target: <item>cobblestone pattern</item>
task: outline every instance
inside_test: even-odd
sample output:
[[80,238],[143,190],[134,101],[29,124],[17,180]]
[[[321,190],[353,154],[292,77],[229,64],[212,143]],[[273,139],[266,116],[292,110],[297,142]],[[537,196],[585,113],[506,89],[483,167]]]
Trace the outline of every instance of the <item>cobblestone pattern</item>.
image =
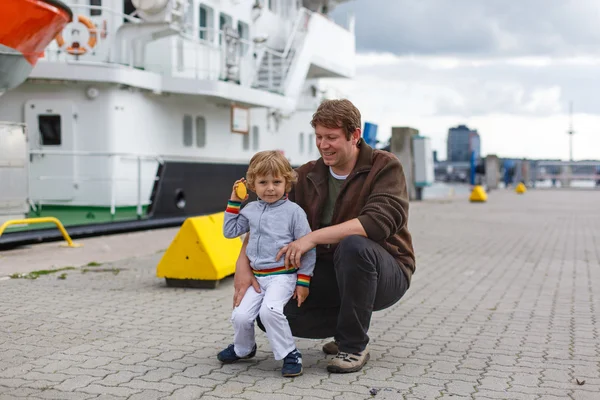
[[327,341],[297,340],[305,363],[305,374],[292,380],[280,377],[280,363],[274,361],[264,334],[258,330],[259,351],[255,360],[222,366],[214,355],[233,339],[230,322],[232,279],[225,280],[217,290],[172,289],[154,275],[160,255],[110,264],[121,272],[93,272],[69,271],[65,281],[52,275],[33,280],[14,279],[0,282],[0,399],[216,399],[231,398],[258,400],[335,399],[339,400],[378,399],[597,399],[600,392],[600,349],[599,332],[600,288],[600,192],[572,191],[530,191],[523,196],[500,191],[491,193],[486,204],[470,204],[466,201],[430,201],[411,205],[410,226],[418,256],[418,266],[410,290],[397,305],[375,314],[370,330],[372,360],[360,373],[336,375],[325,372],[328,359],[319,349]]

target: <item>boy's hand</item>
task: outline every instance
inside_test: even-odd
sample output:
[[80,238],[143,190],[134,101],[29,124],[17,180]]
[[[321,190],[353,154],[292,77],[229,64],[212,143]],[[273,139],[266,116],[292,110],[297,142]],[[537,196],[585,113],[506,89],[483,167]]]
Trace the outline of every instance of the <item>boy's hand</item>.
[[246,180],[245,178],[241,178],[234,183],[230,199],[231,201],[242,202],[246,200],[249,196],[246,192],[246,195],[243,199],[238,196],[237,190],[239,185],[244,185],[246,184]]
[[301,305],[309,295],[309,288],[304,286],[296,286],[296,288],[293,297],[295,299],[297,299],[299,308]]

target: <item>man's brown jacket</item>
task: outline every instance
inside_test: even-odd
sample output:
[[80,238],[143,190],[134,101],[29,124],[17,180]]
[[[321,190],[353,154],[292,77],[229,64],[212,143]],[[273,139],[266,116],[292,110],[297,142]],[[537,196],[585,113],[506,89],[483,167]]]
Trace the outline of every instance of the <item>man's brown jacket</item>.
[[[411,236],[407,228],[409,202],[405,178],[402,166],[396,156],[389,152],[373,149],[361,139],[358,144],[360,151],[356,165],[343,184],[334,207],[331,225],[342,223],[357,217],[366,232],[368,238],[378,243],[395,258],[406,276],[409,282],[415,270],[415,259]],[[320,157],[318,160],[309,162],[297,168],[298,180],[289,195],[290,199],[300,205],[306,213],[312,230],[320,229],[321,213],[327,200],[329,169]],[[331,258],[337,245],[318,245],[317,250],[317,258]]]

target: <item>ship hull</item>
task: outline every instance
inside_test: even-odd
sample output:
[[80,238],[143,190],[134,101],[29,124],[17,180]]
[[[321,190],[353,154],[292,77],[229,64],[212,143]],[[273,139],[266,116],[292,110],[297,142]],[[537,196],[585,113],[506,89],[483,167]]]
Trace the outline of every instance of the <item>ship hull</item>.
[[[45,205],[36,212],[30,212],[30,217],[52,216],[58,218],[65,225],[71,237],[80,238],[178,226],[188,217],[211,214],[224,211],[231,192],[231,183],[245,175],[248,166],[240,164],[165,161],[158,170],[149,205],[144,208],[144,214],[141,218],[136,215],[135,207],[121,208],[116,211],[117,220],[111,215],[109,207],[61,207]],[[0,236],[0,251],[23,245],[62,240],[62,235],[54,226],[34,225],[27,228],[6,233]],[[256,198],[254,193],[250,193],[250,201]]]

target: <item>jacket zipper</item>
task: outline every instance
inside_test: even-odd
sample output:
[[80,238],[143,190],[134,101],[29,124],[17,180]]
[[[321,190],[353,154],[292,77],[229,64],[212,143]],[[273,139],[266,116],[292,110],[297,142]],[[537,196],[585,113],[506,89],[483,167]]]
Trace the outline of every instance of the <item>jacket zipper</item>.
[[261,228],[260,230],[261,225],[262,217],[265,211],[266,211],[267,205],[265,205],[263,209],[259,218],[258,228],[257,249],[257,255],[256,259],[259,260],[260,260],[259,251],[259,246],[261,235]]
[[313,221],[314,226],[319,226],[322,214],[323,206],[322,208],[321,202],[322,196],[317,185],[311,177],[307,176],[307,179],[311,182],[314,187],[316,192],[317,192],[318,204],[319,206],[317,210],[316,221]]

